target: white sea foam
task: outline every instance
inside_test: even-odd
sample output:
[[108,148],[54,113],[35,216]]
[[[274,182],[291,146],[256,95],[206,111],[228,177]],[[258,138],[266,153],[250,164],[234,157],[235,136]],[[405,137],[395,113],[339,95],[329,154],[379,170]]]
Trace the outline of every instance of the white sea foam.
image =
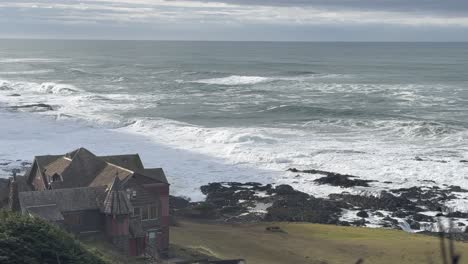
[[51,58],[2,58],[1,60],[0,58],[0,63],[43,63],[60,62],[65,61],[65,59]]
[[[371,192],[389,188],[419,186],[423,180],[433,180],[437,183],[449,182],[467,188],[468,166],[458,161],[468,158],[462,150],[468,148],[463,142],[468,138],[467,131],[435,122],[390,120],[370,120],[364,121],[351,118],[310,122],[298,128],[258,127],[205,127],[163,118],[124,118],[119,111],[145,108],[145,104],[155,106],[157,98],[147,94],[105,93],[93,93],[72,85],[53,82],[44,83],[0,81],[0,93],[0,102],[15,106],[40,102],[57,106],[54,111],[41,112],[40,115],[49,115],[57,119],[57,124],[48,119],[39,121],[22,115],[17,124],[13,122],[15,114],[8,114],[6,118],[11,120],[3,123],[8,128],[1,131],[7,135],[1,146],[6,146],[5,157],[12,160],[29,158],[40,153],[60,153],[81,145],[106,153],[139,152],[148,160],[148,166],[162,166],[167,169],[174,184],[175,194],[191,195],[195,199],[202,197],[198,189],[199,185],[214,181],[257,181],[266,183],[289,184],[298,189],[317,196],[324,197],[331,193],[346,191],[357,193],[369,190],[365,188],[344,189],[339,187],[315,184],[313,180],[322,175],[299,175],[285,170],[291,167],[302,169],[318,169],[359,176],[365,179],[380,181],[372,184]],[[24,127],[37,127],[37,131],[17,132]],[[283,111],[286,106],[272,107],[268,111]],[[19,97],[10,97],[10,93],[20,93]],[[452,147],[455,142],[459,144],[455,151]],[[424,161],[418,161],[414,157],[423,157]],[[60,145],[60,139],[69,143]],[[35,139],[27,139],[31,135]]]
[[204,79],[193,81],[193,83],[197,83],[215,85],[235,86],[240,85],[252,85],[262,83],[278,81],[303,81],[315,79],[320,80],[320,79],[345,78],[350,78],[351,75],[337,74],[305,74],[307,75],[291,76],[274,76],[270,77],[256,76],[251,76],[233,75],[225,77],[217,78]]
[[0,75],[30,75],[45,74],[50,73],[55,71],[52,69],[44,69],[42,70],[37,70],[19,71],[0,71]]
[[192,82],[198,83],[216,85],[248,85],[266,82],[274,80],[274,79],[266,77],[254,76],[245,76],[234,75],[230,76],[221,78],[203,79]]

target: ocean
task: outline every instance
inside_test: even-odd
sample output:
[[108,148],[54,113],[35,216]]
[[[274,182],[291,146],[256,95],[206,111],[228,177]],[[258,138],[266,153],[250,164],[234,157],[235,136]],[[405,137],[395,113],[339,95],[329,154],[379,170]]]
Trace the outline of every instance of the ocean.
[[[358,176],[363,179],[375,180],[371,188],[358,187],[346,190],[352,192],[368,192],[400,187],[420,186],[431,181],[438,185],[458,185],[468,189],[468,95],[468,43],[338,43],[115,41],[39,40],[0,40],[0,176],[7,177],[11,169],[36,155],[64,153],[82,146],[98,154],[140,153],[146,167],[163,167],[171,184],[172,194],[188,196],[195,200],[203,199],[198,186],[211,182],[229,181],[289,184],[302,191],[321,197],[345,189],[314,184],[315,176],[299,177],[287,168],[314,169]],[[465,201],[457,201],[457,206],[465,206]]]

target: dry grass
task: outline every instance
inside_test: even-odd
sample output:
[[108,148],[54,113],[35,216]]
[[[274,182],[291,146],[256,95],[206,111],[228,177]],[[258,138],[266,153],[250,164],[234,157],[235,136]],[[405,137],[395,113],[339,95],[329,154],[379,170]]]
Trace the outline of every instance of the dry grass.
[[[360,258],[364,258],[365,263],[399,264],[434,263],[441,263],[440,250],[440,242],[438,238],[422,235],[409,234],[401,231],[392,230],[346,227],[301,223],[277,223],[273,224],[263,223],[235,225],[221,224],[207,224],[182,221],[180,226],[171,228],[171,243],[181,247],[190,248],[203,248],[204,252],[209,252],[216,257],[225,258],[245,258],[249,263],[258,264],[313,263],[355,263]],[[461,263],[468,263],[468,243],[455,243],[456,251],[462,254]],[[265,228],[272,225],[280,227],[286,233],[276,232],[266,232]],[[466,258],[462,255],[466,251]]]

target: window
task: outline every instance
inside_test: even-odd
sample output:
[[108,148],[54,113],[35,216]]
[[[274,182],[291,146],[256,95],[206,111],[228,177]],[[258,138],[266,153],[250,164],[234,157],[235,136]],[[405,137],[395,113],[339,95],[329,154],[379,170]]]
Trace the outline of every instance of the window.
[[148,220],[149,218],[148,208],[147,207],[143,207],[142,210],[142,215],[141,213],[142,219],[143,220]]
[[149,206],[150,214],[150,218],[153,219],[157,219],[158,217],[157,208],[155,206],[151,206],[150,208]]
[[141,208],[135,207],[133,211],[133,216],[140,216],[141,214]]
[[[158,208],[155,206],[150,206],[146,207],[138,208],[139,214],[140,212],[141,214],[141,219],[144,220],[148,220],[157,219],[159,215],[158,214]],[[134,211],[134,216],[135,214],[135,210]]]

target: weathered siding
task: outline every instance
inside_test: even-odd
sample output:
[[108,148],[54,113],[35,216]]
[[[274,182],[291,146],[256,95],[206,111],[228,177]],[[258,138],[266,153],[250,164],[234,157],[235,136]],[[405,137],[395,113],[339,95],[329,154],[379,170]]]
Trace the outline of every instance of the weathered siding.
[[64,218],[64,225],[69,232],[77,233],[84,232],[97,231],[102,230],[103,226],[103,220],[102,216],[98,210],[84,210],[86,211],[67,212],[63,212],[62,214]]

